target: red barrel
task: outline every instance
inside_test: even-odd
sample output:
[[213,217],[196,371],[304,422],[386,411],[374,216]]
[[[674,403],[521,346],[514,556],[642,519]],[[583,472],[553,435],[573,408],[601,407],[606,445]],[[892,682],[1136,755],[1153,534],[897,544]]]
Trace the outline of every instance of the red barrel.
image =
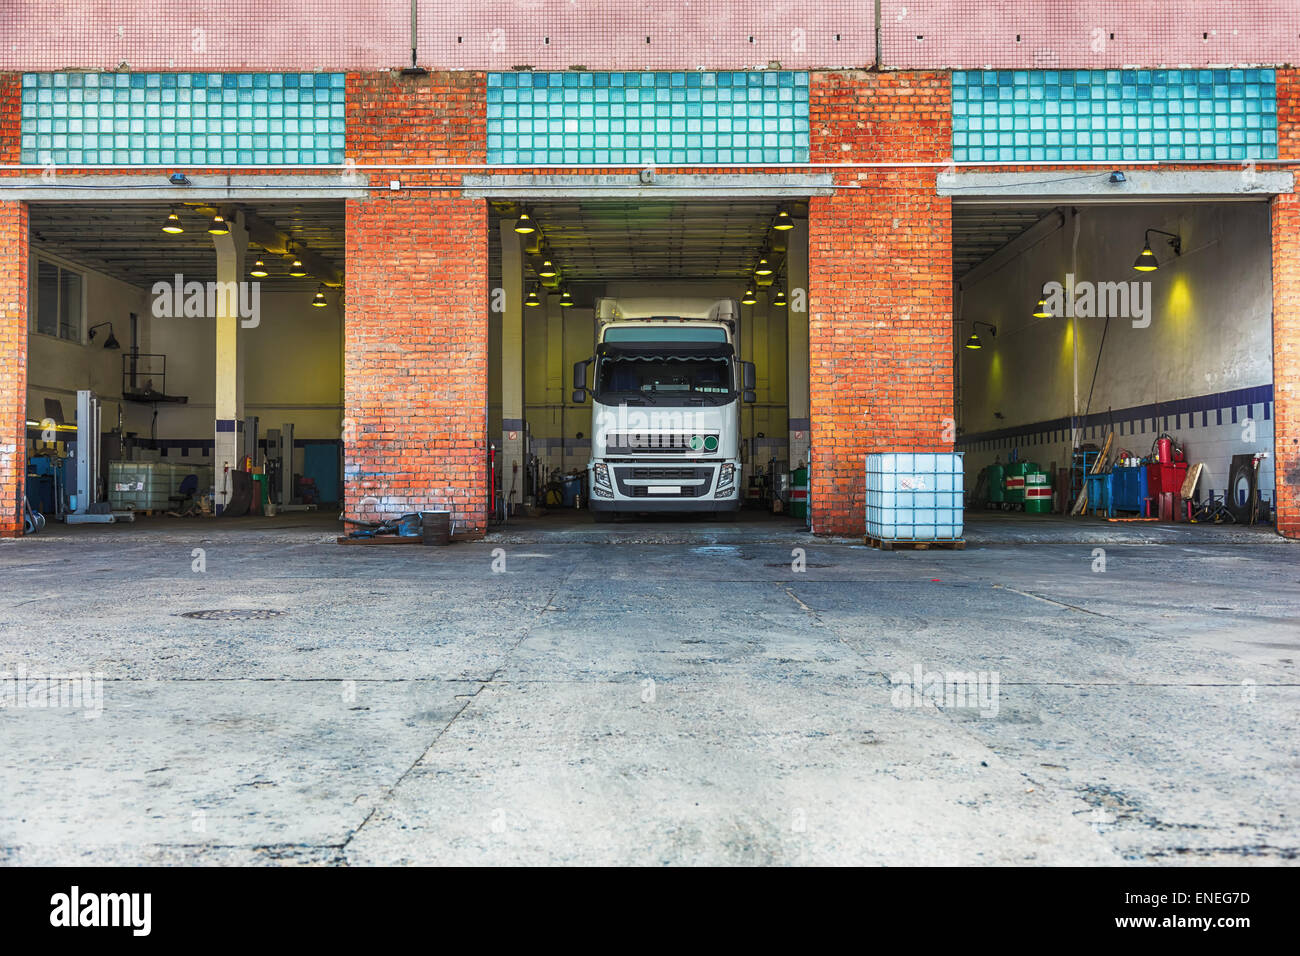
[[1162,437],[1157,440],[1158,461],[1162,464],[1169,464],[1173,462],[1172,453],[1172,440],[1166,437]]

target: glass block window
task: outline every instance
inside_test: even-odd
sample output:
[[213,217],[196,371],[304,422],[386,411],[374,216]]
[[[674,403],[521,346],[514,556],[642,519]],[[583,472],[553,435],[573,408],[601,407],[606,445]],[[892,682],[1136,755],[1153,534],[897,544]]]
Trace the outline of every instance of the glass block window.
[[22,80],[21,158],[23,163],[66,165],[285,165],[342,163],[345,148],[344,73],[235,73],[213,74],[169,73],[27,73]]
[[954,71],[952,78],[953,158],[959,162],[993,161],[1154,160],[1172,161],[1274,159],[1278,156],[1275,71],[1270,69],[1163,70]]
[[789,71],[737,72],[567,72],[488,73],[487,95],[487,162],[512,165],[737,164],[807,162],[809,157],[809,74]]

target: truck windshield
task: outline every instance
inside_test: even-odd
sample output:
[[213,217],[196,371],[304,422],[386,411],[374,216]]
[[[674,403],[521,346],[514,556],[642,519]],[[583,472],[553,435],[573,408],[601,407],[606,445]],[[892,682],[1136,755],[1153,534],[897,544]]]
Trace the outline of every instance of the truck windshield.
[[685,359],[651,356],[623,357],[608,356],[601,359],[597,376],[597,396],[638,394],[645,395],[726,397],[733,391],[731,361],[726,358],[695,358]]

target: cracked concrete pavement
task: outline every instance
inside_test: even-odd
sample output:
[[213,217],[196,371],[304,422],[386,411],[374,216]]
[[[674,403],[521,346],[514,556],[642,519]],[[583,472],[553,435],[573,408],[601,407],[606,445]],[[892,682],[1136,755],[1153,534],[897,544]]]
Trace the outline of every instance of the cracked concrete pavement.
[[[1298,551],[1292,543],[1213,536],[1150,544],[1108,529],[1103,572],[1087,540],[975,544],[964,551],[887,552],[810,538],[785,526],[698,527],[665,543],[598,544],[546,533],[442,548],[338,547],[333,525],[319,519],[246,525],[154,521],[131,528],[80,528],[0,545],[0,673],[103,675],[103,712],[26,706],[14,697],[0,712],[0,863],[402,864],[1294,864],[1300,849]],[[899,694],[898,679],[917,670],[997,676],[996,713]],[[194,620],[179,615],[202,609],[274,609],[284,614],[261,620]],[[806,549],[806,571],[791,570],[792,548]]]

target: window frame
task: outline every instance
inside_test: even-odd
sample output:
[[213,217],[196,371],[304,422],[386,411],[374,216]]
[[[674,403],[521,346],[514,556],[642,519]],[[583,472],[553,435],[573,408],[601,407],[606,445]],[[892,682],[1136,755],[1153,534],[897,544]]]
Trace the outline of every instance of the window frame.
[[[86,345],[87,315],[87,271],[57,257],[35,251],[32,256],[33,264],[33,280],[29,284],[29,298],[30,332],[63,342],[81,345]],[[58,270],[55,283],[58,290],[56,309],[56,330],[53,334],[40,328],[40,268],[42,264],[53,266]],[[62,273],[70,273],[77,276],[80,287],[78,314],[72,318],[72,336],[62,335],[63,324],[62,301],[64,279]]]

